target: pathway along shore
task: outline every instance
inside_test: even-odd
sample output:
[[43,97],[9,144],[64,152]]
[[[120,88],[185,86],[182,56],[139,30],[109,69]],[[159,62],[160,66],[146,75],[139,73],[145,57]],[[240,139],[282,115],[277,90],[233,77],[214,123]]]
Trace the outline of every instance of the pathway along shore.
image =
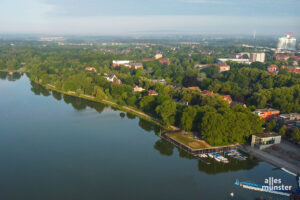
[[299,175],[300,173],[300,167],[283,159],[278,157],[279,156],[273,155],[271,154],[258,149],[252,148],[252,147],[248,145],[243,145],[245,146],[240,147],[241,150],[250,154],[267,162],[275,166],[282,168],[284,168],[294,173]]

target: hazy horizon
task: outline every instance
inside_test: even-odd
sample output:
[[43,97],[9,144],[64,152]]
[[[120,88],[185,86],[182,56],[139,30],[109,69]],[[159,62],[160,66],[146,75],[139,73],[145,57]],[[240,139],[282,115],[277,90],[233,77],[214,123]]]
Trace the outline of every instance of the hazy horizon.
[[289,31],[293,32],[298,36],[300,32],[300,1],[294,0],[254,0],[250,1],[242,0],[157,0],[148,1],[128,0],[114,0],[108,1],[98,0],[88,0],[84,1],[76,0],[29,0],[25,1],[15,0],[2,0],[0,4],[2,11],[0,15],[1,34],[53,34],[90,35],[106,35],[171,33],[186,34],[250,34],[254,32],[258,35],[277,34],[283,34]]

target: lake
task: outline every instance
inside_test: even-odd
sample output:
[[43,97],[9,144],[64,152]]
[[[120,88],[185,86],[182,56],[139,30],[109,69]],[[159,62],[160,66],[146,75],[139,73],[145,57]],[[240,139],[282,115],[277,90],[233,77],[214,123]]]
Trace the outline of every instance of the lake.
[[[245,200],[252,200],[260,197],[276,199],[290,199],[281,196],[247,190],[233,184],[236,179],[263,184],[264,180],[269,177],[280,178],[285,185],[296,185],[296,178],[265,162],[259,161],[251,157],[246,161],[230,160],[229,164],[214,163],[207,165],[194,158],[158,137],[159,127],[137,117],[114,109],[108,106],[49,91],[38,85],[30,82],[29,78],[25,75],[15,73],[12,77],[0,71],[0,199],[7,200],[59,200],[140,199],[151,200],[155,199],[190,200],[240,199]],[[235,197],[229,196],[232,191]]]

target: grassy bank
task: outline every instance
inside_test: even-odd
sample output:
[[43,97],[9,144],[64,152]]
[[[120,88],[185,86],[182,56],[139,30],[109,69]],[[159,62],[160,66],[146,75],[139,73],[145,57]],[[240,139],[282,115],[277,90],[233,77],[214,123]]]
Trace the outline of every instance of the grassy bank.
[[207,148],[211,148],[212,146],[207,143],[203,140],[195,139],[192,133],[177,132],[175,133],[166,133],[166,137],[167,136],[171,138],[179,143],[180,143],[194,150]]

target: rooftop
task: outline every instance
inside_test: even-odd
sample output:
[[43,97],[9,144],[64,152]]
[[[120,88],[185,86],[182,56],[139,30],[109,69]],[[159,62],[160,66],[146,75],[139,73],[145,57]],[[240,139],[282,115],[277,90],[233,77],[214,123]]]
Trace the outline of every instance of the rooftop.
[[274,137],[279,136],[279,135],[273,132],[268,133],[256,134],[255,135],[256,137],[263,138]]
[[263,109],[257,109],[253,112],[267,112],[280,111],[272,108],[265,108]]

